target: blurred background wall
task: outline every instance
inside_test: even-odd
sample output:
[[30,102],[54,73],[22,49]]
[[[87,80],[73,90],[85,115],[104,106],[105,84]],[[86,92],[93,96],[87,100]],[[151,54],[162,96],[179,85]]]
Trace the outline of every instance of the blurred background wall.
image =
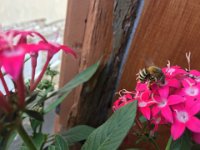
[[1,0],[0,9],[0,24],[5,25],[11,25],[9,24],[24,22],[37,19],[44,18],[48,21],[46,22],[51,22],[56,20],[65,19],[67,4],[67,0]]

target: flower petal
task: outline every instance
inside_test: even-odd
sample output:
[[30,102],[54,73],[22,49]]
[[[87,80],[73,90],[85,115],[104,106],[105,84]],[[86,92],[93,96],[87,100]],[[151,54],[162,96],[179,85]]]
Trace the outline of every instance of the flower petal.
[[168,107],[170,106],[166,106],[161,109],[161,113],[164,118],[171,123],[173,123],[173,117],[171,109]]
[[168,99],[168,105],[174,105],[179,103],[184,102],[184,100],[182,96],[176,95],[170,95]]
[[169,93],[169,87],[167,86],[164,87],[159,89],[158,91],[160,95],[160,97],[165,98],[167,98]]
[[199,101],[195,101],[189,100],[191,101],[187,100],[186,103],[186,109],[189,113],[191,116],[196,115],[200,110],[200,102]]
[[154,106],[152,109],[152,115],[155,116],[159,113],[161,109],[157,106]]
[[150,108],[149,107],[145,107],[141,108],[140,106],[140,110],[142,114],[143,114],[146,119],[150,120],[151,113],[150,112]]
[[172,125],[171,128],[171,133],[173,140],[177,140],[183,133],[185,129],[185,124],[181,123],[176,120],[175,121]]
[[186,123],[186,127],[191,130],[191,131],[200,133],[200,120],[197,118],[193,116],[191,117],[190,118]]
[[180,83],[179,80],[175,79],[176,78],[172,78],[167,80],[167,85],[171,87],[179,88],[180,87]]
[[22,71],[24,59],[25,53],[23,50],[24,49],[19,49],[15,51],[7,51],[4,53],[3,51],[0,55],[1,64],[4,68],[6,72],[7,73],[12,76],[13,79],[17,79],[21,71]]

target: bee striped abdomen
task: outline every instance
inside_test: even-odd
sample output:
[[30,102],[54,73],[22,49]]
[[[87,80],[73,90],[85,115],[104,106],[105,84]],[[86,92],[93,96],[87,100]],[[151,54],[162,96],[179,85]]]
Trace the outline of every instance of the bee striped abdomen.
[[144,69],[143,67],[143,69],[139,71],[138,75],[138,79],[142,82],[148,81],[146,80],[148,79],[150,74],[148,72],[145,67]]

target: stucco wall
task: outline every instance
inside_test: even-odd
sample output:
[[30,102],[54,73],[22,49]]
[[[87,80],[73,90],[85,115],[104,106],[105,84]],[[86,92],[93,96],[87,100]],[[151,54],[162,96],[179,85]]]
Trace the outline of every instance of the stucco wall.
[[67,0],[0,0],[0,24],[5,25],[9,25],[13,23],[18,23],[26,21],[28,21],[41,18],[46,18],[48,22],[54,21],[55,20],[64,19],[65,17],[66,12]]

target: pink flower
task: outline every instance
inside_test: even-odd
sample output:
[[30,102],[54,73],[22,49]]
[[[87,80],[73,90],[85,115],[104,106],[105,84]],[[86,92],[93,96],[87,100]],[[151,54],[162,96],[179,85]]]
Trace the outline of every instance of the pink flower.
[[172,112],[170,106],[171,105],[173,105],[183,102],[184,100],[181,96],[177,95],[169,95],[169,87],[162,87],[164,88],[160,88],[158,91],[159,94],[154,96],[153,98],[154,98],[157,103],[152,109],[152,112],[154,116],[160,112],[161,112],[162,116],[168,121],[171,123],[173,123],[173,119]]
[[0,33],[0,67],[4,66],[5,71],[13,77],[13,79],[17,79],[19,75],[22,70],[24,58],[25,54],[26,54],[26,50],[20,46],[16,45],[12,45],[13,41],[12,42],[13,38],[12,35],[10,35],[6,36],[5,33]]
[[129,103],[134,101],[133,96],[130,94],[124,94],[123,96],[119,97],[119,99],[114,102],[113,107],[113,111],[115,111],[120,108],[124,106]]
[[173,78],[179,75],[187,74],[186,73],[186,71],[182,69],[180,68],[182,67],[176,66],[171,66],[169,67],[163,68],[162,70],[167,78]]
[[37,44],[25,44],[21,46],[28,51],[30,53],[36,53],[40,51],[47,51],[48,53],[48,57],[50,58],[56,53],[61,50],[62,50],[66,53],[70,53],[71,54],[75,57],[76,57],[76,53],[70,48],[64,45],[57,44],[53,43],[55,44],[48,42],[41,41]]
[[151,115],[150,106],[156,102],[150,99],[152,98],[150,98],[151,92],[148,90],[144,91],[146,92],[141,93],[141,95],[137,98],[136,98],[138,101],[138,106],[140,111],[146,119],[150,120]]
[[27,42],[27,40],[28,36],[33,37],[37,36],[37,37],[46,42],[47,42],[47,41],[44,36],[43,36],[39,33],[35,31],[26,31],[14,30],[10,30],[8,31],[4,34],[8,35],[12,34],[13,38],[14,38],[18,36],[19,36],[19,38],[17,42],[17,44],[26,44]]
[[186,78],[182,80],[183,89],[181,90],[180,95],[184,96],[187,100],[191,100],[193,101],[200,100],[200,83],[198,83],[194,80],[190,78]]
[[181,84],[179,80],[175,78],[165,78],[165,84],[160,86],[167,86],[175,88],[180,88]]
[[158,129],[159,125],[163,124],[167,124],[168,123],[164,117],[160,114],[156,114],[155,116],[152,116],[151,123],[155,125],[154,126],[153,132],[156,132]]
[[173,117],[174,115],[174,122],[171,127],[171,134],[174,140],[178,139],[184,132],[185,130],[185,128],[187,128],[193,132],[198,133],[200,133],[200,121],[197,117],[193,116],[195,115],[199,112],[200,108],[200,103],[193,103],[193,105],[189,104],[191,102],[187,101],[186,100],[185,104],[181,104],[174,106],[173,111],[174,109]]

